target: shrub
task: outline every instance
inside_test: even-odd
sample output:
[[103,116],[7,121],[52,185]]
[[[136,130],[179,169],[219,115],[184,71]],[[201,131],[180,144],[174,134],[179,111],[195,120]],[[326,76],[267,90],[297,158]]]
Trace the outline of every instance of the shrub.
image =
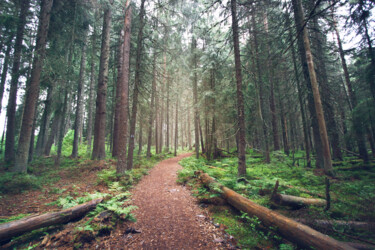
[[13,173],[11,173],[7,172],[9,173],[4,173],[0,178],[0,193],[5,194],[9,193],[10,194],[15,194],[20,193],[25,190],[34,189],[39,189],[41,186],[40,182],[35,176],[27,174]]

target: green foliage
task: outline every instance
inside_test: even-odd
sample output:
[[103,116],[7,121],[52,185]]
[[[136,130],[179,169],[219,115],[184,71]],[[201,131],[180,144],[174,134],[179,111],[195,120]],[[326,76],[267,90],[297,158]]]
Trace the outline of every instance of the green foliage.
[[117,194],[113,195],[106,193],[95,192],[91,194],[87,193],[85,196],[74,198],[69,195],[64,197],[60,197],[59,199],[54,202],[47,204],[50,205],[57,205],[65,209],[87,202],[94,199],[100,198],[104,198],[104,200],[96,206],[96,209],[88,214],[90,217],[94,217],[104,211],[109,211],[113,212],[116,216],[121,216],[126,219],[133,221],[135,220],[133,216],[129,213],[138,207],[134,206],[123,206],[125,202],[130,201],[126,198],[131,194],[128,192],[124,192]]
[[113,167],[109,167],[111,168],[101,170],[101,171],[97,173],[97,180],[98,184],[103,183],[107,185],[108,186],[112,183],[118,179],[118,177],[116,173],[116,169]]
[[3,173],[0,177],[0,193],[3,194],[14,194],[19,193],[25,190],[34,189],[39,189],[41,186],[41,180],[36,177],[36,176],[28,174],[23,174],[7,172]]
[[[251,152],[246,159],[247,170],[246,181],[237,181],[237,158],[224,158],[220,160],[208,161],[202,158],[198,160],[192,157],[183,159],[180,163],[184,168],[178,172],[179,182],[186,184],[193,183],[194,171],[200,170],[205,172],[216,179],[220,184],[232,189],[253,201],[265,207],[271,207],[270,196],[259,196],[260,190],[267,190],[271,193],[277,180],[279,181],[279,193],[308,198],[317,198],[314,194],[325,195],[325,177],[314,173],[314,169],[304,168],[296,164],[295,158],[303,157],[304,153],[300,151],[290,156],[286,156],[282,151],[276,151],[271,156],[271,164],[265,164],[262,158],[256,157],[257,158],[250,157],[255,153]],[[331,182],[331,193],[335,195],[335,200],[331,202],[331,209],[327,212],[322,212],[323,208],[311,207],[306,212],[311,217],[324,219],[357,220],[362,220],[375,219],[375,215],[371,209],[371,205],[375,199],[375,172],[373,167],[370,167],[366,170],[357,169],[342,171],[338,171],[337,179]],[[254,231],[260,222],[250,218],[245,213],[236,218],[247,224],[242,226]],[[198,196],[206,197],[210,195],[212,190],[218,191],[217,187],[213,186],[208,190],[204,187],[194,185]],[[222,214],[219,217],[230,226],[231,234],[237,234],[240,238],[244,237],[241,226],[232,225],[228,222],[229,218],[223,219]],[[255,246],[258,242],[253,236],[248,238],[249,242],[240,240],[244,246]],[[265,239],[271,237],[266,233],[261,233],[257,232],[257,238]],[[343,162],[343,166],[352,167],[348,162],[352,158],[346,158]],[[283,244],[279,248],[288,249],[294,249],[291,245]],[[272,240],[278,241],[277,236],[273,235]],[[351,164],[357,164],[362,167],[361,162],[355,162]],[[350,230],[341,228],[337,230]]]
[[240,216],[236,215],[233,211],[225,210],[213,209],[213,218],[216,223],[225,225],[227,228],[225,231],[236,239],[241,247],[241,248],[246,249],[255,249],[259,245],[268,245],[268,238],[265,234],[256,227],[259,225],[259,220],[248,217],[247,214],[243,214]]
[[182,184],[186,184],[194,175],[194,170],[193,170],[189,168],[184,168],[178,171],[178,176],[177,183]]
[[279,246],[279,250],[294,250],[295,249],[293,245],[287,244],[280,244]]
[[[69,130],[66,134],[63,140],[62,151],[62,156],[68,157],[71,156],[73,147],[74,135],[74,130]],[[81,156],[86,156],[87,150],[87,145],[84,143],[80,144],[79,143],[78,151],[78,155]],[[51,149],[51,154],[57,154],[57,147],[55,144]]]
[[57,205],[63,208],[64,209],[70,208],[75,206],[89,201],[95,199],[100,198],[104,198],[108,196],[109,196],[109,194],[96,192],[96,193],[91,194],[87,193],[86,196],[74,198],[73,197],[69,195],[64,197],[61,197],[57,200],[53,202],[46,204],[49,205]]

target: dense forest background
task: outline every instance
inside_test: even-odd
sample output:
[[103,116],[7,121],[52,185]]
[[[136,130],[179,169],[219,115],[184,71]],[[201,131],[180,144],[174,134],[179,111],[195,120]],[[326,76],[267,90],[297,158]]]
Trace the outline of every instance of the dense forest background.
[[[283,239],[267,230],[277,231],[267,218],[278,218],[284,214],[304,224],[315,226],[341,241],[355,240],[374,246],[374,214],[375,101],[374,0],[190,0],[186,1],[168,0],[0,0],[0,141],[0,223],[16,220],[30,214],[50,211],[51,207],[65,209],[94,202],[95,210],[75,225],[69,225],[57,236],[45,236],[42,231],[14,240],[9,234],[6,244],[26,244],[30,247],[43,246],[59,241],[63,247],[94,247],[96,237],[103,237],[102,248],[117,247],[112,231],[122,235],[128,234],[122,222],[134,219],[128,191],[159,161],[182,153],[186,154],[161,163],[156,168],[166,171],[143,188],[151,193],[154,185],[176,195],[181,186],[161,186],[167,182],[161,176],[176,185],[178,162],[184,167],[178,174],[178,183],[189,187],[202,204],[222,205],[223,187],[230,188],[261,206],[257,211],[274,214],[260,221],[250,213],[233,210],[224,200],[224,207],[210,207],[215,227],[236,237],[239,246],[293,249],[283,238],[302,246],[318,246],[334,240],[321,234],[322,239],[311,240],[312,236],[291,237],[291,231],[281,232]],[[102,211],[113,218],[102,235]],[[162,207],[156,201],[153,209],[140,208],[142,216]],[[203,173],[211,175],[220,184],[208,185],[212,180]],[[236,246],[229,235],[225,244]],[[295,202],[283,202],[283,196]],[[159,199],[160,192],[149,198]]]
[[[1,5],[1,31],[0,36],[1,70],[0,94],[4,127],[1,142],[3,158],[12,172],[27,172],[27,163],[35,157],[56,154],[57,165],[62,155],[75,157],[89,153],[93,159],[101,159],[109,155],[119,158],[118,172],[131,169],[136,145],[138,154],[144,151],[147,156],[177,147],[195,148],[209,158],[217,157],[223,152],[238,147],[240,175],[243,168],[245,147],[261,151],[268,162],[270,152],[280,150],[289,155],[303,149],[306,167],[324,168],[327,174],[332,174],[332,160],[342,161],[344,155],[355,155],[367,162],[374,156],[374,144],[375,58],[373,50],[373,1],[367,1],[234,1],[156,1],[54,1],[3,1]],[[73,137],[71,152],[67,149],[61,150],[65,136]]]

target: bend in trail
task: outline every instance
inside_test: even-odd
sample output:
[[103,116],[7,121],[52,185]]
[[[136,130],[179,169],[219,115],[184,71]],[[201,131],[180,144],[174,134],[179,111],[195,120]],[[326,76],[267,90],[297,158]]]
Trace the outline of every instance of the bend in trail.
[[203,214],[204,212],[198,205],[195,199],[185,187],[176,183],[177,175],[177,171],[182,168],[178,163],[178,161],[192,154],[184,154],[173,158],[165,160],[156,165],[140,182],[134,189],[132,198],[133,202],[138,208],[134,213],[138,221],[130,226],[141,232],[141,233],[125,235],[122,241],[118,242],[118,247],[125,249],[227,249],[226,243],[221,243],[223,238],[223,233],[212,225]]

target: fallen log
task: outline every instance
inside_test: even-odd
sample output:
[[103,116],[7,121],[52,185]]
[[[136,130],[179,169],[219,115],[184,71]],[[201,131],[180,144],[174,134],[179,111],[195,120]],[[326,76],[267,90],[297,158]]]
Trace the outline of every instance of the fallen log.
[[53,225],[65,223],[70,221],[81,217],[91,210],[93,210],[104,198],[99,198],[77,206],[57,212],[48,213],[41,215],[36,215],[7,223],[0,224],[0,243],[10,240],[13,237],[18,236],[30,231],[41,228]]
[[302,192],[313,196],[317,196],[321,198],[325,198],[325,196],[321,194],[309,191],[309,190],[303,188],[297,187],[290,185],[285,185],[285,187],[292,188],[296,189]]
[[328,220],[318,219],[314,220],[308,219],[299,218],[294,220],[316,228],[326,229],[331,230],[335,227],[348,228],[353,230],[374,232],[375,230],[375,222],[364,222],[354,221],[334,220]]
[[367,244],[354,242],[346,242],[346,244],[347,244],[354,248],[358,250],[372,250],[374,249],[374,245]]
[[296,208],[300,207],[311,206],[309,205],[320,206],[324,206],[326,205],[326,201],[322,199],[317,199],[305,198],[294,196],[282,194],[276,194],[270,199],[273,201],[277,204],[283,206],[288,206]]
[[[251,216],[255,216],[266,226],[271,227],[275,227],[279,234],[291,241],[303,247],[314,247],[317,249],[355,249],[346,244],[338,241],[311,228],[303,224],[297,222],[271,210],[255,203],[235,192],[234,191],[219,184],[220,188],[222,191],[222,197],[227,200],[229,204]],[[205,185],[209,187],[209,184],[218,183],[211,177],[203,172],[195,173]]]
[[279,205],[284,206],[289,206],[295,208],[300,208],[306,206],[314,205],[315,206],[324,206],[328,203],[325,202],[327,201],[322,199],[304,198],[290,195],[280,194],[277,193],[279,183],[277,180],[271,197],[271,201],[272,201]]

